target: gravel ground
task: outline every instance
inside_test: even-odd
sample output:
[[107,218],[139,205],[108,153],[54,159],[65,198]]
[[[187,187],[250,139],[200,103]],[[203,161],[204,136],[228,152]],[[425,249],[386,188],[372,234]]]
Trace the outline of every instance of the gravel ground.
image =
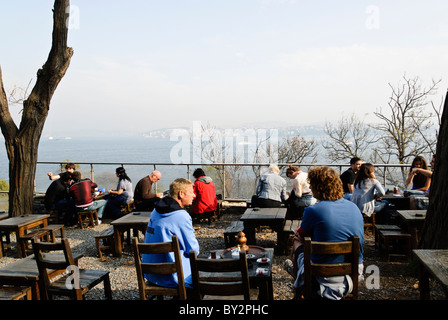
[[[94,239],[94,235],[106,229],[110,226],[106,220],[101,225],[87,229],[81,229],[77,227],[66,227],[66,237],[70,239],[72,251],[81,253],[85,256],[78,262],[81,268],[109,270],[114,300],[139,300],[135,271],[134,260],[131,247],[125,244],[124,255],[120,259],[107,254],[103,261],[98,258]],[[365,250],[365,268],[372,267],[379,272],[380,278],[373,278],[374,273],[365,274],[366,281],[359,282],[359,300],[419,300],[418,282],[415,265],[406,263],[386,263],[383,257],[376,252],[373,245],[373,236],[367,232],[364,246]],[[227,209],[221,219],[210,224],[204,221],[200,223],[194,223],[202,254],[207,254],[211,249],[224,248],[223,232],[232,220],[238,220],[241,215],[241,210],[237,212]],[[274,256],[272,270],[273,276],[274,300],[293,300],[293,278],[283,269],[283,261],[289,257],[287,255]],[[267,228],[262,228],[261,232],[257,233],[257,245],[264,247],[275,247],[276,233]],[[446,299],[441,288],[435,281],[431,281],[431,298],[436,299]],[[101,284],[87,294],[86,299],[93,300],[105,299]],[[0,259],[0,267],[1,267],[18,259],[9,252],[8,256]],[[143,234],[138,236],[143,240]],[[15,238],[11,239],[15,244]]]

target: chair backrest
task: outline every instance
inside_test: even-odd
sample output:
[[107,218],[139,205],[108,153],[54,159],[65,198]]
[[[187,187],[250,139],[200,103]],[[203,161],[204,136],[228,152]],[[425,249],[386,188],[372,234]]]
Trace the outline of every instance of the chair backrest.
[[195,251],[190,251],[189,255],[192,275],[193,289],[194,299],[202,299],[202,295],[228,296],[243,295],[245,300],[250,300],[250,288],[247,259],[245,251],[241,251],[239,259],[213,259],[197,258]]
[[[350,275],[353,282],[353,288],[352,293],[346,298],[351,298],[355,300],[358,298],[358,272],[360,245],[360,241],[358,236],[353,236],[350,240],[338,242],[319,242],[311,241],[311,238],[307,237],[305,238],[304,249],[304,298],[308,299],[313,297],[313,285],[312,287],[313,276],[333,276]],[[341,263],[327,264],[316,264],[311,262],[311,254],[322,255],[332,255],[345,254],[345,262]]]
[[[69,243],[69,239],[61,239],[61,242],[43,242],[33,241],[33,249],[40,277],[45,288],[43,299],[48,299],[48,290],[51,284],[50,277],[48,270],[61,270],[68,271],[73,274],[77,271],[73,267],[67,268],[70,266],[76,266]],[[62,251],[65,259],[54,259],[50,253],[53,251]],[[73,285],[73,290],[81,292],[80,285]],[[77,278],[76,276],[72,278],[75,282]]]
[[[179,245],[177,236],[173,235],[171,242],[155,243],[138,243],[137,237],[133,238],[134,255],[140,299],[145,301],[147,295],[154,296],[177,296],[182,300],[186,300],[186,291]],[[144,274],[157,274],[162,275],[171,274],[173,273],[177,273],[178,281],[178,288],[168,288],[150,284],[145,281]],[[142,263],[142,254],[160,254],[169,253],[174,252],[174,262],[152,263]]]

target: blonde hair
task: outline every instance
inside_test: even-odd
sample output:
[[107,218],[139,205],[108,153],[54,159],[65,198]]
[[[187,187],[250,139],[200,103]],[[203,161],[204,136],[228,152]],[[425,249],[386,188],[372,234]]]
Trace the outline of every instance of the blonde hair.
[[177,178],[170,184],[169,193],[172,198],[177,199],[180,191],[186,192],[188,186],[193,185],[193,184],[190,180],[183,178]]
[[279,167],[275,164],[270,164],[268,171],[269,172],[278,174],[280,171]]
[[322,166],[311,169],[308,173],[308,178],[314,197],[319,200],[337,200],[343,197],[344,193],[343,192],[342,182],[336,170],[326,166]]

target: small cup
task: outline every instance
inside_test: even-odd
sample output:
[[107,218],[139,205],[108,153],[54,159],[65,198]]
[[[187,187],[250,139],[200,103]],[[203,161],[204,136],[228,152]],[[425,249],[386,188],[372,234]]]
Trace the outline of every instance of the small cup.
[[261,258],[261,260],[262,263],[267,263],[268,261],[269,260],[265,257]]
[[216,259],[216,252],[217,251],[214,250],[210,251],[211,260],[212,259]]

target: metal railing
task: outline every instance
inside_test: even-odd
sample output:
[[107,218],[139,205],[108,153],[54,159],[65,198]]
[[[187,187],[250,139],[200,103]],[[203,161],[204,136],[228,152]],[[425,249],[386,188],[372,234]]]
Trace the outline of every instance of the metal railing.
[[[229,175],[229,168],[240,170],[244,168],[252,170],[253,177],[243,177],[252,183],[249,187],[254,190],[246,190],[250,194],[255,190],[254,186],[258,178],[254,171],[263,167],[267,168],[271,163],[182,163],[178,164],[170,163],[148,163],[126,162],[79,162],[69,161],[75,163],[80,167],[84,167],[84,172],[88,170],[91,181],[95,181],[100,167],[121,166],[125,167],[127,171],[133,167],[141,169],[134,170],[134,176],[133,180],[137,181],[150,172],[146,171],[158,170],[162,172],[162,178],[168,187],[170,182],[176,178],[181,176],[191,180],[192,173],[192,169],[197,167],[208,168],[214,168],[216,171],[214,177],[215,185],[220,181],[220,190],[224,200],[231,200],[233,197],[227,198],[229,189],[232,185],[228,179],[236,180],[234,176]],[[411,165],[403,164],[374,164],[377,177],[385,187],[391,184],[391,181],[403,180],[403,176],[401,172],[402,168],[409,168]],[[349,164],[319,163],[301,163],[292,165],[307,169],[317,166],[327,166],[335,168],[341,174],[344,169],[349,167]],[[38,162],[36,167],[49,166],[59,166],[62,173],[64,166],[67,162]],[[288,167],[289,163],[279,163],[278,166],[283,170]],[[400,171],[397,178],[392,178],[391,170]],[[36,177],[39,173],[40,178],[46,175],[36,170]],[[249,199],[250,196],[246,197],[236,197],[239,199]],[[110,173],[115,172],[115,168],[112,170],[105,170]],[[405,188],[403,181],[400,183],[402,189]],[[145,171],[140,167],[151,167]],[[209,171],[205,170],[208,175]]]

